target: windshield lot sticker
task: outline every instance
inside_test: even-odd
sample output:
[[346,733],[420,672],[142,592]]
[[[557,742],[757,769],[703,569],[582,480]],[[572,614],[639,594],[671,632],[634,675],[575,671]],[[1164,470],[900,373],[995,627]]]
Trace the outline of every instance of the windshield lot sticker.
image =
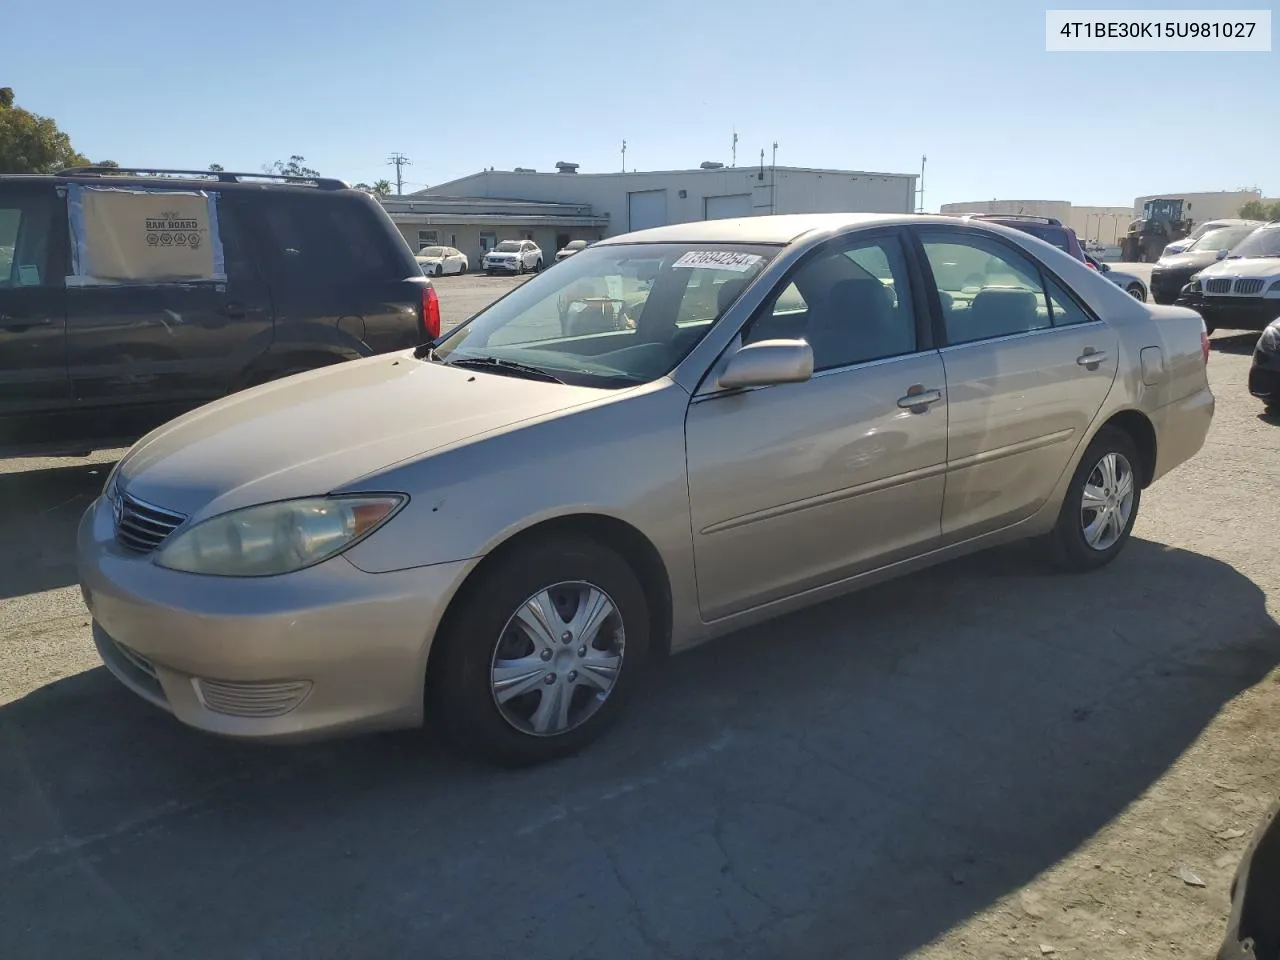
[[746,272],[760,263],[763,258],[758,255],[725,251],[689,251],[672,264],[672,269],[682,269],[703,268],[725,270],[735,272]]
[[18,285],[23,286],[36,286],[40,285],[40,274],[38,265],[28,264],[21,264],[18,268]]

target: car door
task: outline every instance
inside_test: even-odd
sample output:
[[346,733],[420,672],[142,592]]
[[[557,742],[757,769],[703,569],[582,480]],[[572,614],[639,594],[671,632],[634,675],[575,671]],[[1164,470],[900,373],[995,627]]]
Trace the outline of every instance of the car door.
[[70,385],[67,373],[65,346],[65,290],[64,283],[65,209],[52,180],[0,180],[0,447],[53,441],[50,428],[59,412],[70,406]]
[[885,231],[832,243],[807,257],[781,283],[740,335],[743,341],[808,338],[815,355],[815,372],[809,381],[729,392],[705,385],[690,403],[686,423],[687,460],[699,600],[704,619],[712,620],[834,581],[929,549],[939,539],[946,453],[947,402],[941,357],[931,344],[919,287],[912,284],[907,251],[899,231]]
[[1112,328],[1091,313],[1046,266],[1012,243],[990,233],[941,227],[914,228],[943,334],[942,358],[949,401],[948,457],[942,526],[945,541],[964,539],[1009,525],[1031,516],[1045,502],[1070,461],[1071,455],[1106,398],[1118,369],[1118,336]]
[[186,283],[153,282],[104,284],[73,287],[68,294],[68,362],[76,404],[112,422],[103,428],[126,435],[223,395],[237,384],[242,374],[271,345],[273,317],[270,294],[249,239],[251,229],[246,220],[244,194],[223,192],[217,200],[218,226],[225,264],[226,280]]

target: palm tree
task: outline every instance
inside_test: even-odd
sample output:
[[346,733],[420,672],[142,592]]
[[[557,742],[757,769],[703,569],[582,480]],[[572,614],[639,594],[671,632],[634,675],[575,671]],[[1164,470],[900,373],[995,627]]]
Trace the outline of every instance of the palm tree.
[[392,187],[389,181],[385,179],[380,179],[374,183],[372,188],[375,193],[380,196],[386,196],[391,193]]

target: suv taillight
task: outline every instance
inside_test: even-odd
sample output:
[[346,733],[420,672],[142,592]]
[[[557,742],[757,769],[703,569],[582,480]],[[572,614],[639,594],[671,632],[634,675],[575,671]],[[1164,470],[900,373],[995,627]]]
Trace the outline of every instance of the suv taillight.
[[1211,353],[1210,339],[1206,328],[1202,324],[1201,342],[1202,354],[1204,362],[1207,366]]
[[434,287],[428,283],[423,287],[421,303],[421,315],[420,319],[423,336],[425,341],[433,341],[440,336],[441,328],[441,317],[439,299]]

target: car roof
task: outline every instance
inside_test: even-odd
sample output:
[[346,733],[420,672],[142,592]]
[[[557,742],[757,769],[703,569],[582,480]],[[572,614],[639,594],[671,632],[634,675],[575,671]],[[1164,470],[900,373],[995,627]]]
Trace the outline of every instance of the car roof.
[[1007,236],[1028,236],[1022,232],[986,219],[962,219],[956,216],[929,214],[822,213],[773,215],[673,224],[619,235],[596,242],[593,247],[634,243],[735,243],[787,245],[805,238],[815,239],[859,228],[907,225],[934,225],[963,230],[986,231]]
[[265,190],[315,194],[350,193],[368,196],[340,180],[321,177],[315,178],[282,176],[273,174],[202,171],[172,171],[157,169],[146,175],[135,173],[128,168],[118,173],[112,168],[73,168],[54,174],[0,174],[0,181],[59,184],[74,183],[88,186],[205,189],[256,191]]

